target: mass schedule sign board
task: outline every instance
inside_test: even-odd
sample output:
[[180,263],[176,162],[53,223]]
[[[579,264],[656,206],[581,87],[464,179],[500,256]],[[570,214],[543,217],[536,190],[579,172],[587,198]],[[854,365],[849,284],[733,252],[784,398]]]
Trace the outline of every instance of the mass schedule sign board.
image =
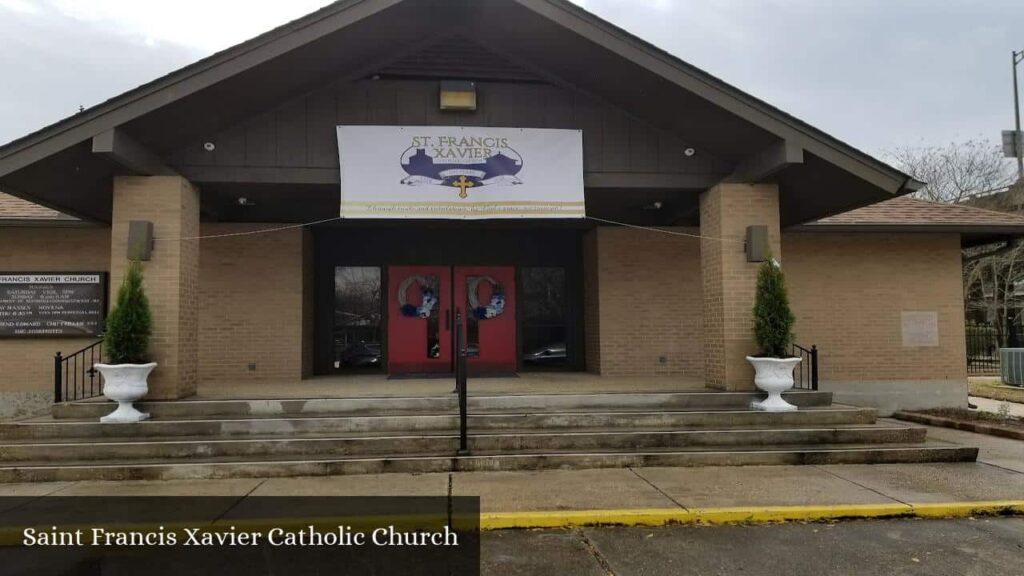
[[337,126],[341,189],[341,217],[348,218],[486,219],[491,218],[581,218],[585,216],[583,170],[582,134],[581,130],[468,127]]
[[94,336],[100,334],[103,322],[105,282],[104,273],[0,273],[0,337],[24,337],[45,336],[52,337],[75,336]]

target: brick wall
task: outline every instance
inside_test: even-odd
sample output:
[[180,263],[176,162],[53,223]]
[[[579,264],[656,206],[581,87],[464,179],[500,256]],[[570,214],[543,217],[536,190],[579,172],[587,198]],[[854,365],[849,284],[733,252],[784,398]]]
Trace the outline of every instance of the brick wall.
[[149,398],[179,398],[194,394],[198,383],[198,327],[199,241],[187,239],[199,236],[199,191],[185,179],[175,176],[119,176],[114,179],[111,233],[111,284],[115,293],[122,280],[127,264],[127,247],[129,223],[134,219],[153,222],[155,242],[151,259],[143,263],[144,282],[153,316],[152,357],[160,366],[149,378]]
[[313,376],[314,366],[314,347],[316,314],[315,305],[315,279],[314,240],[312,231],[307,228],[302,230],[303,268],[303,299],[302,304],[303,332],[301,377],[305,378]]
[[582,243],[583,273],[583,311],[584,333],[584,356],[586,370],[593,373],[601,373],[600,336],[600,307],[598,251],[598,233],[600,229],[596,228],[585,233]]
[[775,184],[720,184],[700,195],[701,243],[701,261],[703,280],[704,349],[708,351],[704,358],[706,384],[711,387],[730,390],[753,389],[753,370],[745,357],[759,352],[751,331],[756,279],[759,263],[747,261],[743,242],[747,226],[767,225],[770,250],[776,259],[781,259],[778,190]]
[[[957,234],[883,234],[786,233],[782,238],[782,260],[797,321],[797,341],[820,348],[822,388],[834,391],[840,401],[895,407],[959,404],[964,400],[966,377],[959,242]],[[599,227],[584,237],[584,311],[587,369],[609,375],[682,375],[699,378],[704,372],[702,313],[704,306],[699,240],[623,228]],[[199,311],[199,377],[203,386],[254,379],[298,379],[310,369],[312,335],[311,244],[305,231],[292,230],[269,234],[205,240],[200,243],[198,299]],[[111,231],[99,228],[0,228],[0,270],[104,271],[109,270]],[[2,418],[44,411],[52,398],[51,358],[56,351],[70,352],[89,343],[90,339],[13,339],[0,341]],[[939,319],[938,347],[903,347],[901,339],[902,311],[935,311]],[[205,224],[202,235],[244,231],[267,225]]]
[[[7,272],[21,271],[60,272],[104,272],[109,270],[110,248],[110,230],[105,228],[30,228],[0,227],[0,271]],[[0,419],[21,417],[45,412],[52,402],[53,386],[52,357],[59,351],[64,354],[74,352],[94,342],[96,338],[41,338],[15,339],[0,339]]]
[[[198,354],[198,376],[204,386],[212,386],[219,382],[270,379],[296,380],[312,372],[312,243],[306,230],[292,230],[267,234],[190,242],[199,251],[198,286],[194,305],[198,305],[198,338],[191,341]],[[110,271],[111,254],[123,254],[125,241],[118,242],[118,248],[111,250],[111,230],[107,228],[16,228],[0,227],[0,271]],[[0,418],[19,417],[46,411],[52,401],[52,359],[55,352],[70,353],[95,341],[91,338],[55,339],[0,339]],[[269,225],[203,224],[201,235],[246,231]],[[146,277],[147,289],[151,294],[164,280],[150,268]],[[121,280],[111,277],[112,294]],[[156,323],[167,320],[154,309]],[[119,259],[118,272],[123,275],[123,259]],[[256,370],[249,370],[249,363],[256,363]],[[171,250],[165,244],[157,249]],[[157,226],[157,236],[164,232]]]
[[[201,241],[199,305],[200,309],[199,364],[201,385],[205,387],[227,382],[269,379],[296,380],[302,377],[305,363],[310,362],[311,338],[308,334],[312,318],[310,284],[306,284],[313,267],[302,265],[312,256],[302,228],[264,234],[206,239]],[[248,231],[273,226],[269,224],[203,224],[203,236]]]
[[[599,227],[584,238],[586,347],[588,369],[606,375],[683,375],[698,377],[702,374],[701,283],[699,243],[696,239],[626,228]],[[696,234],[695,229],[677,229]]]
[[[966,370],[959,242],[958,235],[790,233],[781,236],[782,261],[797,322],[795,328],[798,344],[816,344],[821,352],[820,376],[823,389],[835,392],[838,400],[881,407],[884,413],[899,407],[920,407],[960,405],[965,397]],[[698,241],[623,228],[600,227],[584,237],[584,299],[587,370],[608,375],[674,374],[699,377],[703,374],[702,283]],[[938,312],[939,347],[903,347],[900,315],[904,311]],[[751,313],[754,278],[749,278],[750,288],[733,288],[733,293],[751,301],[738,312]],[[749,325],[736,322],[737,337],[751,338]],[[747,369],[745,360],[737,369]]]
[[[784,269],[796,318],[796,341],[805,345],[817,344],[821,354],[820,375],[823,387],[852,402],[869,403],[885,408],[961,404],[966,401],[966,359],[960,246],[957,234],[879,234],[789,233],[783,236]],[[901,317],[903,311],[938,313],[938,346],[903,346]]]

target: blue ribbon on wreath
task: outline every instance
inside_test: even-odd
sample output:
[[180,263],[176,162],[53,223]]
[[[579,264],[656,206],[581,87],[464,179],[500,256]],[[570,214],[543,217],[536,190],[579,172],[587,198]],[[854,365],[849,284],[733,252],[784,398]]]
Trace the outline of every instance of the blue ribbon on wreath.
[[438,300],[432,289],[425,287],[422,291],[422,304],[418,306],[411,304],[406,304],[401,306],[401,311],[404,316],[413,317],[429,318]]
[[[438,303],[438,297],[435,289],[436,281],[432,283],[431,278],[427,278],[420,276],[410,276],[401,283],[398,290],[399,308],[402,315],[408,317],[418,317],[426,319],[430,317]],[[421,303],[419,306],[405,302],[406,292],[411,284],[415,282],[420,285],[421,293]]]
[[[503,313],[505,305],[505,295],[502,285],[489,276],[472,277],[468,286],[472,315],[479,320],[490,319],[498,316]],[[476,293],[480,281],[486,281],[492,285],[492,293],[488,305],[478,305]]]

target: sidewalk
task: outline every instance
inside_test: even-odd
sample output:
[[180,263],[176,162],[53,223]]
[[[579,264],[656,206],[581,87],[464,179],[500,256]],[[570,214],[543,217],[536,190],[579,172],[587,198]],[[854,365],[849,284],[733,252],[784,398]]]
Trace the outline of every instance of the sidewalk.
[[1006,405],[1009,410],[1008,414],[1015,417],[1024,418],[1024,404],[1013,402],[980,397],[970,396],[969,401],[979,407],[978,410],[995,414],[999,414],[1001,405]]
[[[496,518],[519,514],[522,519],[542,511],[552,518],[601,518],[604,513],[609,522],[628,523],[628,516],[641,511],[660,514],[666,518],[697,518],[685,514],[713,509],[762,511],[761,519],[780,519],[770,515],[772,507],[808,507],[820,510],[840,510],[824,517],[858,516],[860,510],[874,511],[873,516],[891,515],[876,510],[906,510],[908,505],[957,504],[965,511],[967,503],[1013,501],[1024,507],[1024,442],[929,426],[929,439],[982,447],[978,463],[908,464],[616,469],[422,474],[398,474],[294,478],[104,482],[92,481],[25,484],[0,484],[0,496],[147,495],[297,496],[302,495],[449,495],[479,495],[483,512]],[[945,508],[933,507],[931,515],[942,515]],[[492,527],[522,524],[495,522]]]

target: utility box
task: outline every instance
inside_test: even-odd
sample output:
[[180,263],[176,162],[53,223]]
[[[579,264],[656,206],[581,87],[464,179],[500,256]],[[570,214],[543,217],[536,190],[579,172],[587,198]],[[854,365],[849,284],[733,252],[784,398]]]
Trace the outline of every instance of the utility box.
[[1024,387],[1024,348],[999,348],[1001,380],[1004,384],[1012,386]]
[[746,227],[746,236],[745,241],[746,257],[748,262],[762,262],[767,260],[769,252],[768,243],[768,233],[767,226],[763,225],[754,225]]

